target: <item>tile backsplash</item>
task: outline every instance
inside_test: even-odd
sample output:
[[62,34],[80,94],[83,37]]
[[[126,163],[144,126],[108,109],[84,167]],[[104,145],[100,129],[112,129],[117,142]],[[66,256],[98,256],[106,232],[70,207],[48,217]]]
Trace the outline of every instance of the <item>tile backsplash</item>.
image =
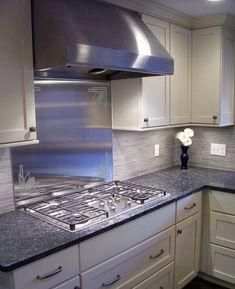
[[[210,168],[230,170],[235,171],[235,128],[233,125],[232,127],[220,128],[194,127],[195,136],[193,138],[193,144],[189,151],[190,157],[190,164],[194,166],[201,166]],[[211,143],[226,144],[226,157],[220,156],[210,155],[210,147]]]
[[[173,165],[179,164],[181,150],[179,142],[175,138],[176,131],[182,131],[184,128],[175,128],[173,129],[164,129],[152,131],[138,132],[114,131],[113,134],[113,173],[114,179],[119,179],[121,180],[169,167]],[[195,166],[235,171],[235,126],[223,128],[193,127],[195,134],[192,140],[193,143],[189,150],[189,166]],[[226,157],[210,155],[210,143],[217,143],[226,144]],[[160,153],[159,157],[153,157],[154,148],[154,144],[160,144]]]
[[10,152],[9,148],[2,148],[4,149],[0,149],[0,214],[3,213],[14,210],[14,200],[13,191],[12,176],[11,163]]
[[[116,179],[122,180],[169,167],[178,162],[176,157],[178,152],[177,148],[177,144],[175,141],[175,129],[162,129],[158,130],[141,132],[121,131],[113,131],[113,178]],[[159,157],[154,157],[154,144],[160,144],[160,152]]]

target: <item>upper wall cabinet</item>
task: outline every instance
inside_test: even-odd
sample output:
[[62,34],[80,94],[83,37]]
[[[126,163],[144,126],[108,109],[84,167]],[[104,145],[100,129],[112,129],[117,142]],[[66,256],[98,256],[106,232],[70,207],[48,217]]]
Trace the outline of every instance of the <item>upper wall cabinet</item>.
[[1,39],[0,50],[0,99],[1,103],[0,108],[0,145],[6,145],[33,140],[36,138],[35,127],[35,108],[34,99],[33,76],[32,50],[31,29],[30,0],[2,0],[0,6],[0,35]]
[[[169,77],[165,76],[153,76],[155,77],[150,77],[130,79],[112,81],[112,123],[114,129],[140,130],[140,129],[166,125],[169,123]],[[169,51],[169,24],[149,17],[144,17],[143,19],[163,46]]]
[[170,77],[170,124],[180,124],[187,123],[191,122],[191,30],[176,25],[170,24],[170,53],[174,60],[174,75]]
[[235,32],[223,27],[218,26],[193,31],[192,58],[192,122],[195,123],[211,124],[220,126],[224,126],[233,124],[234,91],[235,49]]
[[187,29],[147,16],[143,16],[143,20],[165,48],[171,54],[174,59],[174,76],[158,76],[132,79],[118,80],[112,81],[112,103],[113,129],[139,130],[161,126],[180,124],[190,122],[191,118],[191,31]]

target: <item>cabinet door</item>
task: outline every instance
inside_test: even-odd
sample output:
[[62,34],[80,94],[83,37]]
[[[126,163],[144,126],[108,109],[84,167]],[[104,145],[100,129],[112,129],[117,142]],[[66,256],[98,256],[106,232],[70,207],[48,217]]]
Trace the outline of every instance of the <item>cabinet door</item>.
[[53,287],[53,289],[81,289],[79,279],[79,277],[75,277],[77,278],[74,278],[56,287]]
[[3,0],[0,4],[0,38],[5,41],[1,41],[0,50],[0,85],[1,89],[0,94],[0,99],[1,103],[0,108],[0,144],[5,143],[16,142],[35,139],[37,135],[33,132],[30,132],[30,127],[35,127],[35,108],[34,101],[33,78],[32,50],[31,35],[31,31],[30,0]]
[[174,267],[174,263],[172,263],[170,264],[161,270],[154,274],[138,285],[131,289],[173,289],[173,277]]
[[208,254],[209,262],[209,274],[215,277],[226,281],[230,283],[235,284],[235,250],[230,249],[212,244],[210,244],[209,247],[209,256]]
[[[148,77],[142,78],[142,114],[141,127],[151,127],[156,126],[165,125],[169,124],[169,76],[157,76],[152,77]],[[164,47],[169,51],[169,23],[159,20],[155,19],[151,17],[143,16],[143,20],[152,32]],[[143,121],[147,119],[149,121]]]
[[210,27],[210,28],[194,30],[192,32],[192,121],[196,123],[215,124],[219,124],[220,106],[219,99],[220,101],[220,82],[221,46],[221,27]]
[[200,213],[198,213],[181,222],[176,225],[176,242],[175,265],[175,289],[178,289],[183,287],[194,278],[197,274],[199,270],[200,243],[201,222]]
[[222,55],[221,83],[221,98],[220,124],[225,125],[234,124],[234,97],[235,89],[234,84],[235,80],[235,32],[224,27],[223,30],[222,40],[223,44]]
[[174,74],[170,78],[170,124],[176,124],[187,123],[191,121],[191,30],[177,26],[172,24],[170,27],[170,53],[174,60]]

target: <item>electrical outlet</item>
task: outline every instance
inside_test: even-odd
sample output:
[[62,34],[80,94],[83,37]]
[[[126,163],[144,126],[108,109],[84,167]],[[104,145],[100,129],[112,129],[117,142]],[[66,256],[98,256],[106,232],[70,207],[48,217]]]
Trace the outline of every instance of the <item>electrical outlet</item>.
[[222,156],[226,156],[226,144],[223,144],[211,143],[211,149],[210,154],[213,155]]
[[154,147],[154,157],[158,157],[159,155],[159,144],[155,144]]

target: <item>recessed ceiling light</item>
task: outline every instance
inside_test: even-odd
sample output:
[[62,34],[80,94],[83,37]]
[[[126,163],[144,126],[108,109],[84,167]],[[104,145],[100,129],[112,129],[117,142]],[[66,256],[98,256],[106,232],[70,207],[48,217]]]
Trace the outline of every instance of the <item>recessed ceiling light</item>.
[[206,0],[209,2],[220,2],[224,0],[222,0]]

